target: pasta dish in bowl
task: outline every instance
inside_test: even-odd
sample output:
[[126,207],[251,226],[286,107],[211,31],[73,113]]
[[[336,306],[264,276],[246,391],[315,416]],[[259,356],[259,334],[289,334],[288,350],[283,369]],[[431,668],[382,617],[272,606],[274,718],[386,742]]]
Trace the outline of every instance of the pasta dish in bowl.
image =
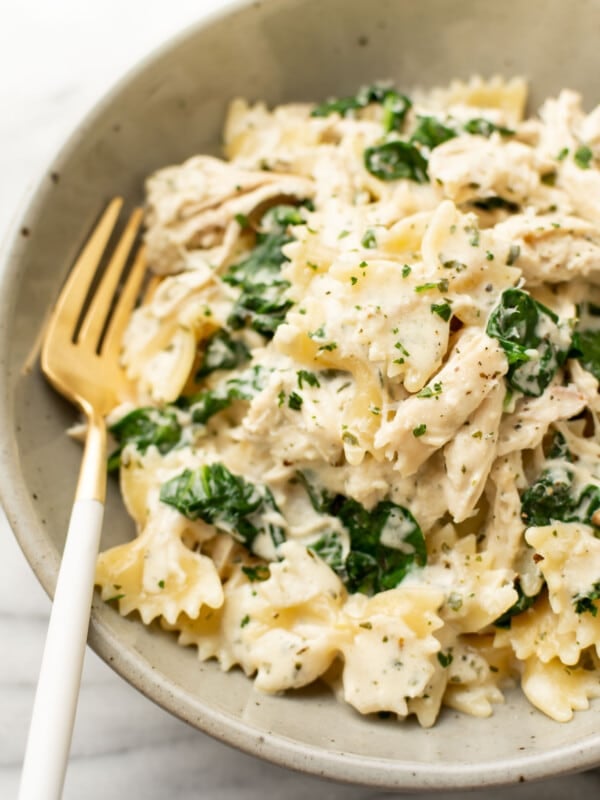
[[88,642],[123,678],[172,713],[222,741],[277,764],[339,780],[398,790],[471,788],[545,777],[598,765],[598,509],[597,358],[600,136],[598,132],[597,47],[588,32],[600,24],[600,2],[581,3],[577,13],[558,1],[369,3],[346,0],[265,0],[224,9],[154,54],[106,96],[51,165],[20,220],[0,277],[2,288],[0,489],[10,523],[42,586],[53,595],[81,451],[66,431],[75,421],[72,409],[53,393],[36,366],[40,329],[68,268],[106,201],[118,193],[129,206],[145,202],[148,288],[127,329],[121,357],[133,388],[107,418],[115,440]]
[[236,99],[229,108],[224,135],[226,160],[201,155],[155,173],[147,182],[148,263],[159,278],[150,297],[134,314],[124,342],[123,360],[137,396],[113,411],[110,426],[117,445],[108,466],[119,471],[124,501],[138,528],[138,538],[102,553],[96,574],[103,598],[177,633],[179,641],[227,670],[238,664],[265,693],[302,687],[322,676],[356,711],[415,715],[422,726],[433,726],[442,705],[486,717],[515,679],[532,705],[563,722],[600,693],[600,489],[597,409],[600,372],[600,293],[595,284],[600,257],[595,190],[600,184],[594,145],[600,138],[600,113],[584,114],[578,94],[566,90],[543,104],[538,117],[524,118],[526,87],[522,80],[474,79],[408,97],[387,84],[374,84],[347,98],[273,108]]

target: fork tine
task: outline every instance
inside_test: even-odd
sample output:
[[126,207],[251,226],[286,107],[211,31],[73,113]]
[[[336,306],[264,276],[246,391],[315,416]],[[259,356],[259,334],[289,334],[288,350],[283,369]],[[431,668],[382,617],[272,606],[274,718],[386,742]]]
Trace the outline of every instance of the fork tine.
[[123,198],[117,197],[110,202],[84,247],[74,265],[65,283],[51,316],[46,333],[42,354],[42,360],[46,361],[47,349],[53,342],[54,337],[60,326],[61,331],[67,330],[73,335],[83,306],[100,260],[116,224],[123,202]]
[[131,313],[139,296],[141,287],[146,273],[146,257],[145,248],[142,244],[137,252],[126,281],[119,296],[104,339],[101,348],[102,355],[112,357],[116,363],[118,359],[124,330],[129,321]]
[[94,349],[98,346],[103,331],[125,266],[134,244],[141,225],[143,214],[142,209],[135,209],[131,215],[109,263],[95,292],[79,331],[78,343],[86,343]]

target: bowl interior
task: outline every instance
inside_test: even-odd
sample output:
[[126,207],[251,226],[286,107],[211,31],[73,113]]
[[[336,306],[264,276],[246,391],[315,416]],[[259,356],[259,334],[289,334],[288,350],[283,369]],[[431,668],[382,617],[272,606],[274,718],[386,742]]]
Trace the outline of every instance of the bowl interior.
[[[144,177],[156,168],[200,152],[217,152],[226,102],[237,95],[269,102],[316,99],[347,93],[374,79],[391,78],[402,88],[438,85],[474,74],[526,75],[532,86],[532,107],[565,85],[582,91],[590,105],[596,98],[599,61],[600,2],[552,0],[476,0],[369,0],[276,0],[242,4],[181,36],[127,77],[79,128],[41,183],[19,226],[4,266],[0,296],[1,430],[1,481],[5,507],[25,553],[46,590],[53,590],[80,458],[80,447],[65,436],[65,429],[77,419],[75,411],[52,392],[39,374],[37,355],[42,323],[69,267],[104,203],[117,193],[134,202],[141,200]],[[215,664],[199,664],[192,650],[179,648],[172,636],[120,615],[95,599],[90,643],[130,682],[171,711],[221,739],[285,765],[336,778],[386,787],[461,787],[517,781],[588,767],[600,762],[600,739],[594,713],[581,713],[568,725],[555,724],[531,708],[515,690],[489,720],[479,720],[444,711],[435,729],[422,730],[415,724],[359,716],[318,686],[282,697],[265,697],[238,671],[223,675]],[[110,486],[103,548],[131,538],[134,526],[122,509],[115,485]]]

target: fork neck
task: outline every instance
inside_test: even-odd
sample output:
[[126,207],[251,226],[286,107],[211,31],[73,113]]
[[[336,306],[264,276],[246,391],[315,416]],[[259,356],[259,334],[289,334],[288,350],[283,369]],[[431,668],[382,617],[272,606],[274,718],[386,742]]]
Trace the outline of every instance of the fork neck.
[[104,417],[92,408],[84,409],[87,420],[87,430],[79,480],[77,485],[76,500],[91,499],[104,503],[106,492],[106,456],[107,444],[106,428]]

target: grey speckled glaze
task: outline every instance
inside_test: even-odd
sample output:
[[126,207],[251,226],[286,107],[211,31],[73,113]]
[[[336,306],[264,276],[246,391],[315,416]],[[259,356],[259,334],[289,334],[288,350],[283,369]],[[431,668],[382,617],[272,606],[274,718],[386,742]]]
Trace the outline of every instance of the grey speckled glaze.
[[[401,87],[428,86],[472,74],[523,74],[532,81],[532,105],[565,85],[582,90],[589,103],[598,99],[600,0],[471,0],[270,0],[238,4],[175,40],[126,77],[77,130],[42,180],[5,251],[0,288],[0,450],[0,481],[4,506],[21,546],[45,589],[53,592],[80,456],[79,447],[64,436],[64,429],[75,420],[75,412],[46,386],[37,366],[36,353],[43,320],[76,253],[105,201],[116,193],[139,202],[144,177],[155,168],[199,152],[216,152],[226,103],[235,94],[270,102],[321,98],[354,90],[358,85],[377,78],[393,78]],[[498,785],[588,768],[600,763],[599,705],[566,725],[555,724],[531,708],[515,690],[488,720],[472,719],[446,710],[433,730],[358,715],[318,686],[279,698],[260,695],[240,672],[222,673],[215,664],[199,664],[192,650],[179,648],[172,636],[121,616],[95,598],[89,644],[135,687],[191,724],[239,748],[288,767],[341,780],[397,789],[435,789]],[[112,485],[102,546],[125,541],[133,531]]]

